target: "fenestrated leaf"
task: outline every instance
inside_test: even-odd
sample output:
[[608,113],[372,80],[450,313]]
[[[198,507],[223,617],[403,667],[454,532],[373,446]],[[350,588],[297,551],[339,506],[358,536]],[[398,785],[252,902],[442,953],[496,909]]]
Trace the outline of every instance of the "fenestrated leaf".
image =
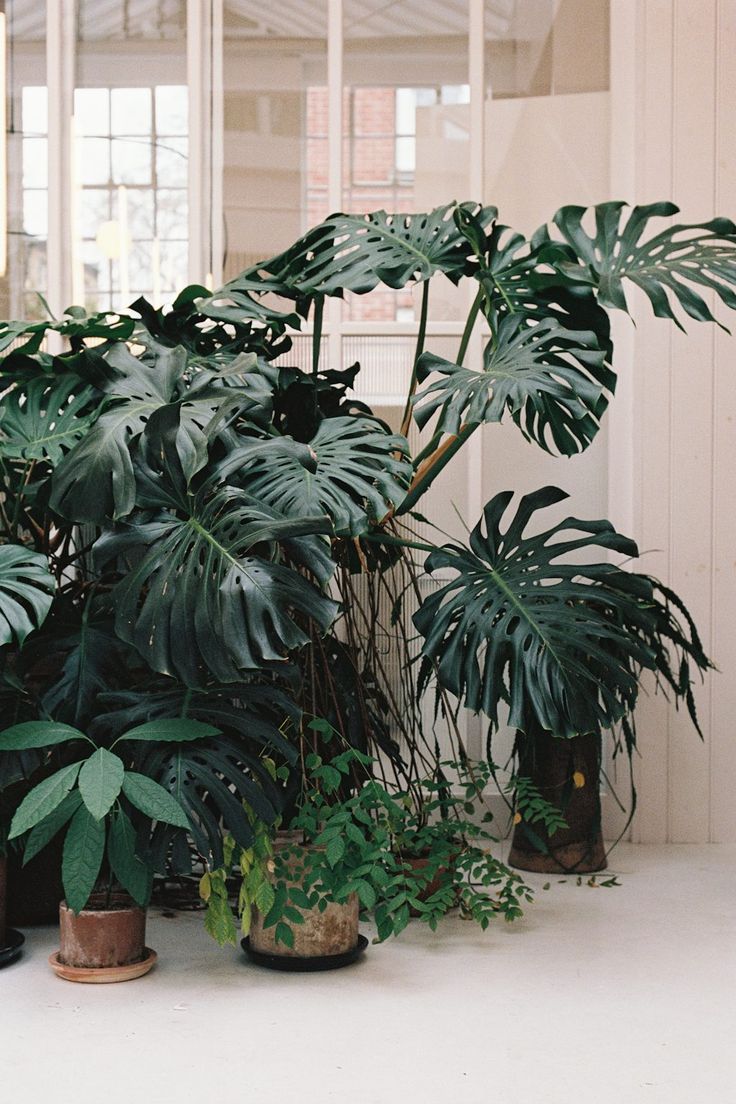
[[84,803],[91,814],[98,820],[104,818],[119,795],[123,782],[125,770],[123,762],[118,756],[104,748],[98,748],[84,764],[81,769],[78,784]]
[[97,820],[82,803],[73,817],[65,839],[62,860],[62,878],[67,905],[76,913],[82,910],[87,903],[99,876],[105,847],[105,824],[103,820]]
[[49,571],[47,557],[19,545],[8,544],[0,546],[0,646],[12,642],[22,644],[28,634],[41,625],[49,612],[56,587],[56,581]]
[[125,771],[122,787],[124,794],[135,807],[152,819],[184,828],[189,828],[189,821],[184,810],[176,799],[153,779],[132,771]]
[[42,700],[43,709],[55,719],[82,727],[88,725],[98,712],[98,696],[111,685],[130,651],[116,635],[109,615],[95,619],[88,606],[84,606],[79,623],[60,620],[47,622],[41,635],[34,642],[34,654],[52,653],[65,659],[57,677],[47,683]]
[[25,843],[23,851],[23,866],[32,860],[61,829],[76,812],[82,802],[82,796],[78,789],[74,789],[62,801],[53,812],[31,830]]
[[232,465],[239,465],[239,480],[254,498],[262,499],[288,517],[329,515],[337,535],[358,536],[368,529],[371,522],[384,516],[391,505],[402,499],[411,477],[411,465],[405,458],[409,446],[403,436],[387,433],[378,421],[365,417],[336,417],[323,420],[309,444],[302,444],[286,437],[244,444],[227,457],[228,470]]
[[8,837],[10,839],[17,837],[32,828],[54,812],[74,786],[82,764],[79,762],[62,768],[51,776],[38,784],[23,800],[16,811],[12,821]]
[[[99,541],[96,549],[100,562],[129,549],[145,552],[135,568],[131,569],[113,591],[118,634],[136,647],[154,670],[178,676],[188,686],[203,685],[209,671],[220,682],[238,682],[244,669],[256,669],[273,662],[283,662],[291,650],[302,646],[310,639],[298,620],[308,617],[325,630],[334,617],[337,607],[294,569],[266,557],[274,552],[268,543],[330,530],[327,518],[277,517],[238,489],[225,487],[203,502],[189,518],[170,516],[154,522],[142,522]],[[324,552],[301,541],[301,554],[314,562],[315,574],[321,569]]]
[[[413,280],[425,280],[440,271],[456,282],[464,270],[471,249],[453,220],[456,204],[448,204],[425,214],[389,214],[382,210],[365,215],[336,213],[310,231],[285,252],[263,263],[249,273],[251,282],[257,272],[264,273],[279,284],[306,294],[339,295],[346,290],[364,294],[382,283],[392,288],[401,288]],[[481,208],[474,204],[468,204],[484,226],[496,216],[495,208]],[[238,288],[237,278],[224,290]]]
[[624,287],[626,279],[643,290],[652,305],[655,315],[670,319],[683,328],[674,308],[678,304],[688,316],[698,321],[716,321],[700,291],[711,291],[729,308],[736,308],[736,225],[729,219],[719,218],[700,224],[675,224],[642,241],[652,217],[672,217],[680,211],[673,203],[655,203],[628,209],[622,202],[608,202],[594,207],[595,233],[589,233],[583,225],[586,207],[564,206],[554,216],[554,223],[581,263],[559,263],[559,270],[570,278],[596,287],[601,305],[628,311]]
[[105,360],[116,370],[116,378],[102,385],[111,398],[83,438],[65,457],[54,473],[52,484],[51,506],[63,516],[75,521],[101,522],[105,517],[119,518],[127,516],[134,508],[136,486],[130,447],[135,438],[140,435],[152,413],[175,398],[177,383],[186,367],[187,359],[185,349],[158,347],[158,353],[148,362],[134,356],[123,343],[112,346]]
[[484,349],[483,372],[459,366],[427,352],[420,359],[416,375],[421,384],[433,372],[440,376],[417,394],[414,400],[414,418],[422,428],[439,411],[436,429],[448,434],[458,434],[462,426],[501,421],[507,411],[526,437],[548,451],[571,455],[583,450],[591,443],[600,426],[600,420],[615,385],[615,377],[605,364],[605,353],[598,347],[595,333],[571,331],[550,318],[529,326],[521,316],[508,315],[500,319],[497,333]]
[[0,750],[19,750],[49,747],[76,739],[84,739],[85,735],[77,729],[69,725],[52,721],[28,721],[9,727],[0,733]]
[[525,731],[532,726],[562,737],[601,731],[630,716],[635,706],[642,668],[655,670],[690,707],[690,662],[703,671],[709,664],[687,612],[653,580],[605,562],[567,562],[571,556],[600,549],[635,557],[637,547],[603,520],[591,522],[570,518],[543,532],[527,535],[524,531],[537,512],[568,497],[556,488],[548,487],[524,497],[503,532],[500,525],[513,493],[498,494],[485,508],[483,521],[472,531],[469,549],[450,544],[429,554],[426,570],[452,569],[457,575],[425,600],[413,620],[424,639],[423,654],[436,661],[439,680],[471,709],[483,712],[497,725],[500,703],[509,703],[509,724]]
[[183,717],[172,718],[168,717],[148,722],[126,731],[119,739],[125,740],[155,742],[182,742],[201,739],[219,735],[219,729],[212,725],[204,722]]
[[136,853],[136,833],[125,811],[119,808],[114,810],[109,825],[107,844],[107,853],[110,866],[115,877],[138,905],[145,907],[149,900],[152,882],[152,874],[147,866]]
[[27,460],[44,460],[55,466],[63,456],[87,431],[97,413],[88,408],[95,391],[73,375],[57,379],[35,378],[23,385],[17,385],[2,397],[3,415],[0,424],[0,449],[5,456]]

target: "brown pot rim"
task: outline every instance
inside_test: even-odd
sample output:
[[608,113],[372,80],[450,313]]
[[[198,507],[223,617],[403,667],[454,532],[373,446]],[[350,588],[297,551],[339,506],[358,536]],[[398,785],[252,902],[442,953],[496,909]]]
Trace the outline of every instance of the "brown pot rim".
[[[146,913],[147,909],[143,908],[135,903],[132,899],[119,895],[124,902],[117,907],[111,908],[102,908],[90,907],[90,902],[88,901],[84,908],[77,913],[68,905],[64,898],[59,904],[59,912],[70,913],[76,917],[88,915],[92,915],[101,917],[106,916],[119,916],[124,913]],[[113,899],[116,897],[113,893]]]

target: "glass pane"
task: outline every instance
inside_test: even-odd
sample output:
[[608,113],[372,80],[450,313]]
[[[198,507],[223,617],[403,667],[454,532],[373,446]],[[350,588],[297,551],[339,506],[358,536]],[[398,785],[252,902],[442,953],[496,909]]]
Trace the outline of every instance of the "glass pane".
[[142,135],[149,136],[151,132],[152,116],[152,92],[150,88],[126,88],[122,89],[113,89],[111,93],[111,130],[112,134],[131,135]]
[[[142,293],[149,297],[161,294],[161,263],[159,250],[172,236],[181,241],[174,281],[168,292],[177,291],[187,280],[187,248],[188,108],[185,0],[126,0],[126,4],[101,4],[99,0],[77,0],[78,24],[76,101],[82,126],[78,157],[82,193],[78,197],[75,278],[88,305],[124,307]],[[108,134],[102,171],[103,151],[88,144]],[[93,166],[87,164],[97,154]]]
[[327,4],[269,6],[245,0],[224,0],[224,157],[223,193],[226,228],[225,279],[229,279],[249,265],[281,251],[328,213],[327,190],[326,33]]
[[186,135],[188,128],[188,105],[187,90],[185,86],[157,86],[155,92],[156,130],[159,135]]
[[11,5],[6,5],[9,41],[13,44],[9,62],[7,160],[8,181],[7,204],[7,274],[0,278],[0,318],[40,318],[47,316],[40,295],[47,296],[47,263],[48,203],[47,182],[48,174],[46,132],[48,123],[45,54],[40,44],[45,32],[45,6],[41,11],[29,0],[17,0]]
[[89,88],[85,89],[77,88],[74,94],[74,113],[76,133],[82,136],[105,136],[110,134],[110,96],[107,88]]
[[[381,0],[344,0],[344,96],[345,130],[343,157],[343,210],[359,213],[381,210],[401,213],[427,210],[468,195],[469,163],[468,0],[450,0],[442,5],[420,7],[412,0],[400,0],[388,6]],[[379,321],[406,321],[418,318],[419,296],[410,290],[395,292],[381,287],[367,296],[345,296],[344,317],[350,320]],[[465,316],[465,297],[448,283],[434,285],[430,299],[430,320],[459,320]]]

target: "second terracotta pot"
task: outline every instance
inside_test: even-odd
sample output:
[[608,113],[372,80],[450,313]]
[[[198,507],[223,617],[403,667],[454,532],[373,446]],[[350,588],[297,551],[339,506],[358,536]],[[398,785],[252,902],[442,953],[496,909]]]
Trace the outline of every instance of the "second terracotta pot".
[[92,898],[87,907],[77,915],[62,901],[59,907],[60,931],[59,963],[82,969],[105,969],[133,964],[142,961],[145,956],[145,936],[146,912],[126,898],[113,896],[110,907],[105,907],[104,899]]

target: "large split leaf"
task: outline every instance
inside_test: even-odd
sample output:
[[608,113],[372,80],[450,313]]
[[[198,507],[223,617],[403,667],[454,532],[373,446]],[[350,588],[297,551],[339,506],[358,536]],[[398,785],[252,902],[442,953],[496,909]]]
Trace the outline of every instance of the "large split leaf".
[[62,515],[77,522],[101,522],[105,517],[119,518],[127,516],[135,505],[136,485],[130,448],[133,440],[141,434],[153,412],[171,401],[175,393],[175,386],[185,368],[186,356],[184,349],[163,349],[150,364],[134,356],[124,344],[113,346],[106,360],[117,370],[117,376],[107,387],[113,404],[105,408],[87,434],[67,455],[54,473],[50,505]]
[[23,386],[17,385],[3,397],[0,425],[0,448],[4,456],[26,460],[46,460],[52,465],[59,463],[63,456],[88,430],[95,418],[95,412],[89,407],[96,391],[74,376],[67,376],[59,379],[34,378]]
[[[563,738],[603,730],[630,716],[637,699],[639,675],[644,668],[655,670],[691,708],[689,661],[702,670],[709,665],[687,612],[651,579],[605,562],[569,562],[570,557],[602,550],[636,556],[636,546],[604,521],[588,522],[570,518],[544,531],[527,535],[526,528],[537,512],[568,497],[556,488],[548,487],[524,497],[502,531],[501,525],[513,493],[498,494],[485,508],[483,521],[471,532],[469,549],[450,544],[429,554],[426,570],[452,569],[457,575],[426,599],[413,619],[424,640],[423,654],[436,662],[439,680],[471,709],[483,712],[497,725],[500,703],[509,703],[509,724],[523,730],[534,725]],[[677,657],[670,663],[670,647]]]
[[673,217],[680,209],[672,203],[655,203],[631,208],[627,216],[625,203],[609,202],[594,207],[595,232],[590,234],[582,223],[587,209],[577,206],[564,206],[554,216],[554,223],[580,263],[559,263],[559,270],[567,276],[597,288],[599,301],[603,306],[628,310],[624,287],[626,279],[643,290],[652,305],[655,315],[670,319],[683,328],[675,310],[677,305],[690,317],[699,321],[715,321],[702,293],[713,292],[729,308],[736,308],[736,226],[730,219],[718,218],[702,224],[674,224],[642,240],[652,217]]
[[0,546],[0,645],[12,642],[22,644],[26,637],[43,623],[50,610],[57,583],[49,571],[46,557],[19,545],[10,544]]
[[411,475],[411,466],[405,458],[409,446],[403,436],[388,433],[377,420],[366,417],[337,417],[324,419],[309,444],[302,444],[286,437],[245,443],[226,458],[227,469],[239,468],[239,480],[254,498],[261,499],[288,517],[329,515],[337,535],[358,536],[367,530],[371,522],[384,516],[391,504],[402,500]]
[[137,560],[113,591],[117,630],[121,638],[133,644],[154,670],[178,676],[188,686],[202,685],[209,673],[222,682],[238,681],[243,670],[284,661],[290,651],[309,640],[298,619],[310,618],[325,629],[332,621],[337,607],[293,568],[275,560],[277,540],[286,540],[300,548],[303,558],[313,565],[317,575],[323,571],[325,553],[314,538],[298,541],[299,536],[329,529],[327,518],[277,518],[236,488],[223,487],[186,518],[169,515],[155,521],[140,521],[99,540],[96,550],[100,563],[132,550]]
[[[413,280],[425,280],[440,271],[456,282],[463,274],[470,251],[469,245],[452,218],[457,205],[449,204],[425,214],[391,214],[381,211],[365,215],[335,214],[310,231],[285,252],[265,262],[250,274],[251,280],[257,271],[285,286],[309,295],[341,295],[345,290],[364,294],[382,283],[392,288],[401,288]],[[468,204],[484,226],[496,216],[495,209]],[[237,278],[230,286],[238,288]]]
[[497,334],[485,348],[482,372],[459,366],[429,353],[422,355],[416,375],[421,383],[433,372],[440,376],[415,396],[414,417],[421,428],[439,411],[436,429],[449,434],[457,434],[463,425],[478,425],[485,422],[500,422],[507,410],[526,437],[550,452],[555,451],[569,456],[585,449],[597,433],[607,402],[606,390],[613,391],[616,379],[605,363],[605,353],[598,347],[595,333],[570,331],[551,318],[529,326],[518,315],[507,315],[500,320]]

